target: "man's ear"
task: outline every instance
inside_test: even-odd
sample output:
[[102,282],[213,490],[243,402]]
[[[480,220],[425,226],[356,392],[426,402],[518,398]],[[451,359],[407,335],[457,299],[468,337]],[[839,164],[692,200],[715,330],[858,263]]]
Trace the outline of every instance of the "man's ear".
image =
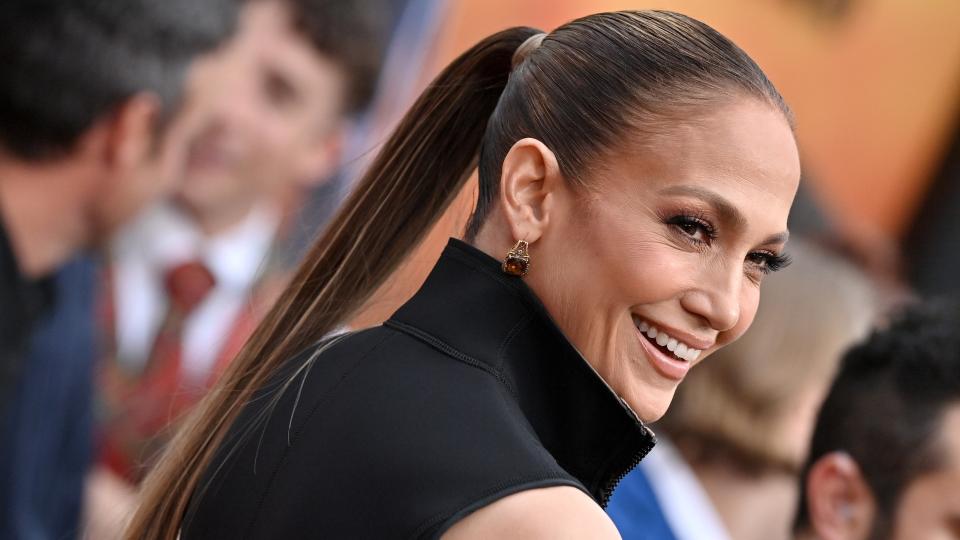
[[105,165],[114,170],[131,170],[139,167],[156,152],[159,151],[159,123],[161,112],[161,104],[158,97],[150,93],[143,92],[133,96],[119,105],[100,127],[105,130],[105,143],[102,156]]
[[806,495],[811,527],[820,540],[860,540],[868,537],[875,521],[876,507],[873,495],[857,464],[849,454],[837,451],[824,455],[813,464],[806,478]]
[[516,142],[508,152],[503,162],[501,174],[500,201],[515,240],[525,240],[531,244],[540,238],[548,226],[555,211],[558,191],[566,188],[554,153],[541,142],[532,138],[525,138]]

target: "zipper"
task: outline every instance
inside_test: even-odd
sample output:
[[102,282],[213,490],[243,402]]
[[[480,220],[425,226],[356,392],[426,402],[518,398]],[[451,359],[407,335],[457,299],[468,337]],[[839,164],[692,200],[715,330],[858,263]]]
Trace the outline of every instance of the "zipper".
[[606,508],[613,493],[616,488],[626,475],[630,473],[655,446],[656,440],[651,430],[641,423],[641,427],[645,430],[645,441],[642,447],[632,454],[625,467],[620,467],[614,475],[609,479],[601,490],[599,503],[602,508]]

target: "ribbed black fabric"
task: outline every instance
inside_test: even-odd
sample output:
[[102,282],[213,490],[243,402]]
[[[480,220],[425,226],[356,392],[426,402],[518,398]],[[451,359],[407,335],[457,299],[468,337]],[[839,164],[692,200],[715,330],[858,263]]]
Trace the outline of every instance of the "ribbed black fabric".
[[[521,279],[502,275],[498,262],[467,244],[452,239],[422,289],[383,326],[342,337],[288,362],[285,373],[258,395],[241,415],[204,482],[206,489],[195,493],[183,526],[182,540],[221,538],[318,538],[333,539],[436,538],[466,514],[507,495],[536,487],[563,485],[578,487],[604,505],[615,483],[654,445],[653,435],[595,373],[562,334]],[[290,385],[281,393],[278,388],[295,374]],[[269,398],[279,395],[272,409]]]

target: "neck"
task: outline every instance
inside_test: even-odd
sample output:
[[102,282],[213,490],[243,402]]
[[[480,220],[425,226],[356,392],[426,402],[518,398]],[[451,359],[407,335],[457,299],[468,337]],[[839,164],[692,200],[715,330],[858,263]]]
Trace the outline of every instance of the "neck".
[[52,272],[87,244],[88,231],[86,215],[86,191],[88,173],[80,163],[70,159],[38,163],[28,163],[0,154],[0,217],[10,241],[21,272],[32,278],[42,277]]
[[731,467],[715,464],[706,465],[694,464],[692,468],[716,509],[729,533],[730,538],[741,540],[785,540],[789,538],[798,495],[796,479],[789,475],[772,473],[757,477],[744,474]]
[[[475,247],[489,256],[498,260],[502,260],[507,253],[517,243],[510,230],[502,216],[499,209],[494,209],[484,225],[479,231],[471,243]],[[468,209],[467,214],[471,212]],[[472,198],[470,202],[472,206]]]

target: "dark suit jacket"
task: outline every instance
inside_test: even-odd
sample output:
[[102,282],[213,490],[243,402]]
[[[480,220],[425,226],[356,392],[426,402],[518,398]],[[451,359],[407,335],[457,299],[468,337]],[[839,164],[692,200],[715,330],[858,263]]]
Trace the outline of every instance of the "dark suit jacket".
[[92,418],[91,400],[95,342],[94,300],[96,280],[96,265],[90,258],[81,258],[60,270],[56,277],[57,307],[39,322],[29,341],[17,382],[11,389],[6,409],[0,415],[0,538],[23,540],[64,540],[78,537],[84,479],[90,465]]
[[23,361],[31,331],[41,316],[53,306],[53,285],[51,280],[32,280],[22,275],[0,215],[0,411],[2,411],[17,380]]

